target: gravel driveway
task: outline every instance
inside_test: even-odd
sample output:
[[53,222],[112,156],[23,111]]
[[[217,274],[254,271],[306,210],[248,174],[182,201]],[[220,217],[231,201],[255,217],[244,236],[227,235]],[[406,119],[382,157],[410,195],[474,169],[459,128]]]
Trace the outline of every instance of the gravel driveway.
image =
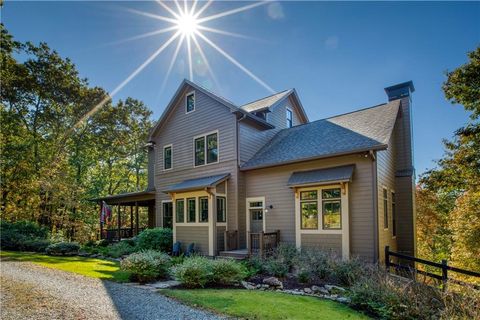
[[102,280],[89,278],[70,273],[38,266],[26,262],[0,261],[1,270],[0,277],[1,282],[0,299],[0,318],[4,320],[13,319],[17,320],[24,319],[219,319],[219,317],[209,313],[188,307],[154,292],[143,289]]

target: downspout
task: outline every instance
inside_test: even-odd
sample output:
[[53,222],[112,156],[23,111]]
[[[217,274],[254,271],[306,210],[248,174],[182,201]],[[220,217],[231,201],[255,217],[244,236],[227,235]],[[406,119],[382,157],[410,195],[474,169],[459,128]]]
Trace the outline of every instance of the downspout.
[[375,152],[370,149],[369,154],[372,160],[372,192],[373,210],[374,214],[373,218],[374,234],[374,262],[378,262],[379,256],[379,244],[378,217],[378,202],[377,169],[377,165]]

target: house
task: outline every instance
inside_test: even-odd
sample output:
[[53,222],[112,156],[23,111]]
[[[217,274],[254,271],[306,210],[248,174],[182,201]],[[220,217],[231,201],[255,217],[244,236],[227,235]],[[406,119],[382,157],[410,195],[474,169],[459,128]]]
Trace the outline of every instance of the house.
[[316,121],[309,121],[296,90],[291,89],[239,106],[192,82],[184,79],[149,136],[148,144],[149,160],[149,185],[146,191],[129,194],[98,198],[108,203],[130,206],[131,231],[133,235],[133,205],[135,205],[138,222],[138,204],[149,208],[149,226],[173,227],[174,241],[180,241],[183,246],[193,242],[200,253],[211,256],[234,250],[252,250],[274,245],[278,241],[295,244],[298,248],[312,246],[335,252],[345,258],[358,256],[370,261],[382,260],[385,246],[406,254],[415,255],[414,172],[412,146],[411,97],[414,87],[411,81],[385,88],[388,101],[379,105]]

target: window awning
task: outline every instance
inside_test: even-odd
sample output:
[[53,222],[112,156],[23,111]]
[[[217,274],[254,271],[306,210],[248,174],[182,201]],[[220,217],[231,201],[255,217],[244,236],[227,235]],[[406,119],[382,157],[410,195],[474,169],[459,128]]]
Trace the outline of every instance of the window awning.
[[168,186],[167,186],[165,190],[161,190],[165,193],[180,192],[198,190],[206,188],[214,187],[220,183],[226,180],[230,177],[230,173],[225,173],[227,174],[223,174],[212,176],[204,177],[193,179],[186,180],[180,183]]
[[354,169],[354,165],[348,165],[346,166],[342,166],[330,168],[307,171],[297,172],[292,173],[288,181],[287,185],[292,187],[297,186],[302,186],[320,184],[325,184],[335,182],[351,182]]

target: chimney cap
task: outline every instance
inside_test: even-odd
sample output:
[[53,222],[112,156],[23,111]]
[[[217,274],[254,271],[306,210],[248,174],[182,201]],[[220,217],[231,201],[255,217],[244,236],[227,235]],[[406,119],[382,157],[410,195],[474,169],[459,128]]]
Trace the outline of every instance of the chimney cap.
[[384,89],[387,94],[389,101],[398,99],[409,96],[415,91],[415,89],[412,81],[409,81],[387,87]]

